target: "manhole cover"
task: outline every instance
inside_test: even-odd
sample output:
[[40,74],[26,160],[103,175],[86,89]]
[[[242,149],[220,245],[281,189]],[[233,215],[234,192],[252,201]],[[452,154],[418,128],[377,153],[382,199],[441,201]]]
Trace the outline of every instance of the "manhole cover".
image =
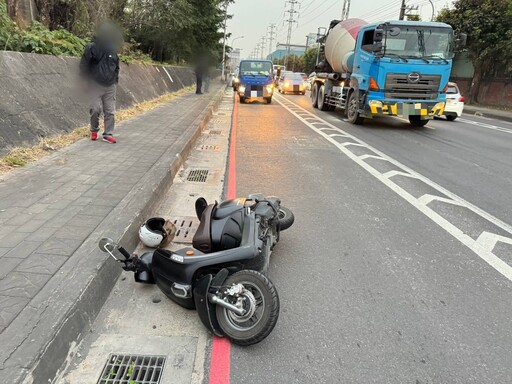
[[206,182],[207,177],[209,173],[209,170],[205,169],[195,169],[190,171],[187,177],[187,181],[196,182]]
[[220,146],[212,145],[202,145],[198,147],[197,150],[206,151],[206,150],[211,151],[218,151],[220,150]]
[[211,135],[219,135],[223,132],[220,130],[210,130],[209,133]]
[[161,379],[166,359],[166,356],[136,355],[110,354],[99,379],[96,384],[159,384]]
[[172,221],[176,227],[176,233],[172,243],[191,243],[194,235],[199,225],[199,221],[196,217],[192,216],[180,216],[171,218],[171,222]]

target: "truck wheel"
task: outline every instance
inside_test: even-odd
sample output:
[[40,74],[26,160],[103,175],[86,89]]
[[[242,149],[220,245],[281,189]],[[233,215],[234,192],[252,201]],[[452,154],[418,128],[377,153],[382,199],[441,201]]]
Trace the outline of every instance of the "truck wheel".
[[319,88],[318,92],[317,99],[318,108],[323,111],[325,111],[329,110],[329,106],[325,101],[325,86],[323,85],[322,84]]
[[360,116],[359,111],[359,91],[354,91],[350,93],[347,104],[346,109],[347,120],[352,124],[356,125],[360,125],[364,123],[364,118]]
[[319,85],[320,84],[316,83],[312,85],[311,94],[312,105],[314,108],[318,108],[318,101]]
[[446,118],[448,121],[452,121],[456,120],[457,116],[455,115],[447,115]]
[[412,126],[417,127],[421,127],[425,126],[428,122],[430,120],[423,120],[422,121],[421,116],[414,115],[410,115],[412,116],[409,116],[409,121]]
[[240,96],[239,99],[240,97],[240,103],[245,103],[246,99],[244,96]]
[[272,97],[266,97],[265,100],[266,104],[271,104],[272,100]]

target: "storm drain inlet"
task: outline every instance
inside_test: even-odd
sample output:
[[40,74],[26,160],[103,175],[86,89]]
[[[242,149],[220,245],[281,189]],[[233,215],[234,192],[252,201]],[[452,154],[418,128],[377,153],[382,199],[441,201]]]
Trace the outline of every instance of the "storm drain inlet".
[[166,356],[150,355],[136,355],[114,354],[110,354],[99,379],[96,384],[159,384],[162,376],[164,367],[166,360]]
[[205,169],[195,169],[190,171],[187,177],[187,181],[196,182],[206,182],[207,177],[209,173],[209,170]]

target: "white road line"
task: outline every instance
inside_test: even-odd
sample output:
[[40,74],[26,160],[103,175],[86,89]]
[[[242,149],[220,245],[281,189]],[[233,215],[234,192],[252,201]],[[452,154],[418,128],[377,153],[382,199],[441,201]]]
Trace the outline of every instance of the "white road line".
[[408,173],[400,171],[392,170],[393,171],[389,171],[381,175],[385,178],[390,178],[396,176],[402,176],[412,178],[417,178],[417,177]]
[[459,118],[460,123],[461,122],[466,123],[478,126],[484,128],[490,129],[507,133],[512,133],[512,129],[497,126],[481,122],[469,120],[463,118]]
[[451,199],[446,198],[439,196],[428,194],[426,194],[417,199],[420,204],[427,205],[433,201],[438,201],[443,202],[449,204],[461,206],[462,205],[458,202]]
[[383,174],[361,159],[348,148],[325,133],[317,127],[294,112],[288,105],[292,105],[296,109],[298,105],[286,99],[278,97],[276,101],[311,129],[329,141],[348,157],[425,215],[451,235],[474,252],[483,260],[512,282],[512,266],[506,263],[493,253],[494,246],[489,250],[489,241],[484,242],[476,240],[467,235],[460,229],[401,187],[392,181],[390,177],[402,174],[408,177],[416,178],[450,198],[450,203],[460,205],[473,212],[510,234],[511,238],[501,236],[499,241],[512,244],[512,226],[502,221],[463,199],[422,175],[352,135],[351,135],[308,111],[302,108],[302,112],[306,112],[310,117],[316,117],[317,122],[323,122],[325,126],[336,128],[340,133],[344,134],[401,169],[405,172],[390,171]]
[[366,154],[363,155],[358,157],[359,159],[364,160],[370,158],[381,160],[385,160],[385,159],[379,156],[372,155]]
[[483,248],[489,251],[492,251],[498,242],[501,242],[512,245],[512,239],[505,237],[492,233],[485,231],[478,237],[479,238],[475,241]]

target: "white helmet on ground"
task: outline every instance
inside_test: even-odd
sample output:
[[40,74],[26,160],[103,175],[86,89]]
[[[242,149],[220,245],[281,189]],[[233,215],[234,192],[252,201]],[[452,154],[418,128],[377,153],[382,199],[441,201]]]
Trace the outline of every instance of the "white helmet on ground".
[[169,244],[172,240],[176,232],[176,228],[173,223],[168,220],[158,217],[147,219],[141,226],[139,230],[139,237],[141,241],[145,246],[154,248],[159,247],[163,247]]

